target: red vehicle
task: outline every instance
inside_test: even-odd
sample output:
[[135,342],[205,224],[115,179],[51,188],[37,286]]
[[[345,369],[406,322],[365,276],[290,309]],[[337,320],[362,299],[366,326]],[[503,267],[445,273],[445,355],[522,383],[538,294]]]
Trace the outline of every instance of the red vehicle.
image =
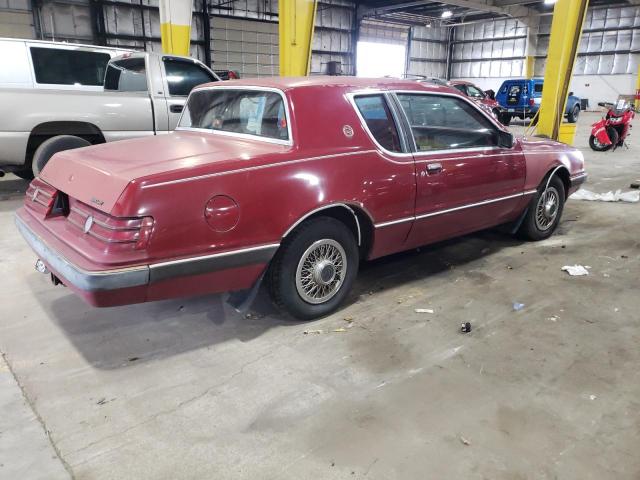
[[597,105],[607,108],[607,114],[598,122],[592,125],[592,131],[589,140],[589,144],[592,150],[597,151],[606,151],[612,148],[614,150],[619,146],[623,145],[626,138],[630,133],[631,123],[635,115],[635,110],[629,104],[624,102],[616,106],[610,103],[601,102]]
[[309,319],[330,313],[344,300],[355,280],[360,259],[371,259],[512,221],[521,235],[536,241],[550,236],[558,224],[565,200],[586,179],[582,154],[572,147],[545,139],[518,140],[474,103],[449,88],[404,80],[337,77],[243,80],[199,86],[191,92],[177,130],[168,135],[110,143],[57,153],[31,184],[16,218],[17,227],[42,261],[38,266],[95,306],[108,306],[176,297],[255,288],[264,274],[275,302],[299,319]]
[[483,108],[492,113],[495,117],[500,120],[504,111],[504,110],[496,100],[488,95],[477,86],[470,82],[459,80],[453,80],[448,82],[450,85],[471,99]]

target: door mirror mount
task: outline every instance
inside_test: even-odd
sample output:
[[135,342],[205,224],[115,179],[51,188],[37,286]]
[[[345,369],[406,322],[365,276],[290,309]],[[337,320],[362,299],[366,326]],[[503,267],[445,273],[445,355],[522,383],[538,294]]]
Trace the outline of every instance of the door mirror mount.
[[498,146],[502,148],[507,148],[509,149],[513,147],[514,143],[514,138],[512,133],[500,130],[499,132],[498,130]]

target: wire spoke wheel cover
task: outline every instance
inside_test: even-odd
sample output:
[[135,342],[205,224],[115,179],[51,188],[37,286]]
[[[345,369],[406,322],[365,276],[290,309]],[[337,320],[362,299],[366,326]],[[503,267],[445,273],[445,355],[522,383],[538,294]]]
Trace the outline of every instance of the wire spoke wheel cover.
[[535,218],[535,223],[537,228],[542,231],[545,231],[552,227],[557,217],[560,205],[560,198],[556,187],[550,186],[543,191],[536,205]]
[[337,294],[343,284],[347,270],[347,256],[344,249],[337,241],[330,239],[321,239],[310,245],[302,255],[297,266],[295,279],[297,292],[304,301],[311,304],[320,304],[329,300]]

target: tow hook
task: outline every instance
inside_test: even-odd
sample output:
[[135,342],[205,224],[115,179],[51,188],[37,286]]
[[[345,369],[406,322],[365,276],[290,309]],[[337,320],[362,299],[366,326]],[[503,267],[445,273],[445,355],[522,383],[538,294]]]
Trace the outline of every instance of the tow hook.
[[45,274],[49,273],[49,271],[44,263],[41,259],[38,259],[36,262],[35,267],[36,271],[41,272],[39,273]]

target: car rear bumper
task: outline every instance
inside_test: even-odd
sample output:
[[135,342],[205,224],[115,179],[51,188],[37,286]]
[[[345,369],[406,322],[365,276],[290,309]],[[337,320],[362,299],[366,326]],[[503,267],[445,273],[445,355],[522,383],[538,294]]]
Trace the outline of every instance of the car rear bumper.
[[572,192],[577,190],[582,184],[586,182],[588,175],[585,171],[575,175],[570,176],[570,191]]
[[30,214],[19,211],[15,218],[17,228],[30,246],[51,272],[67,286],[91,304],[97,306],[109,306],[169,298],[244,289],[250,287],[267,265],[277,250],[280,244],[271,244],[201,256],[185,258],[123,268],[102,270],[86,270],[71,262],[45,241],[47,231],[34,219],[30,219]]

